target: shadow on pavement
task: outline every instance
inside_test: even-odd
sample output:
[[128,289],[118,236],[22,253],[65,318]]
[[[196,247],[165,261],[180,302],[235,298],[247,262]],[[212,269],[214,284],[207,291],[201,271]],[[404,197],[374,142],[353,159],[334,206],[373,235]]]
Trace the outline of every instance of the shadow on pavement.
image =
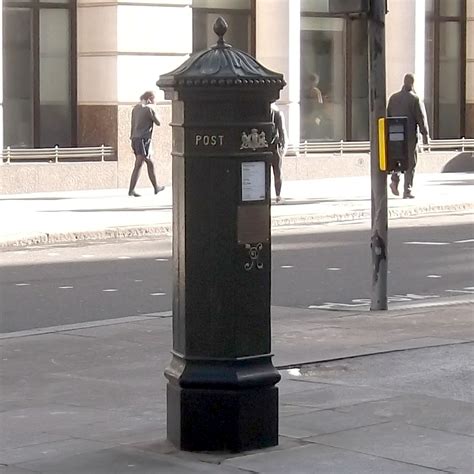
[[24,197],[20,198],[16,197],[0,197],[0,201],[55,201],[66,200],[77,199],[74,197]]
[[474,181],[472,180],[434,180],[427,183],[426,182],[426,186],[435,186],[444,185],[463,186],[472,186],[474,185]]
[[370,197],[365,198],[345,199],[328,199],[324,198],[306,199],[301,199],[285,198],[282,205],[299,205],[325,203],[323,204],[331,203],[354,202],[365,202],[370,201]]
[[462,152],[450,160],[442,169],[442,173],[447,173],[470,172],[474,172],[474,154],[471,152]]
[[172,206],[168,204],[168,206],[157,207],[151,208],[117,208],[95,209],[80,209],[46,210],[41,210],[37,212],[50,213],[58,213],[71,212],[84,213],[107,212],[145,212],[152,211],[171,210]]

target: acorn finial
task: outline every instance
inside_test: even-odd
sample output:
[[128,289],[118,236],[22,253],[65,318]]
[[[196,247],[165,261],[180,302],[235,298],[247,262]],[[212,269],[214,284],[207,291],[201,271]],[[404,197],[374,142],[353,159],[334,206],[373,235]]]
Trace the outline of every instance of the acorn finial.
[[217,45],[221,46],[225,44],[223,37],[227,31],[228,27],[228,25],[224,18],[219,16],[216,20],[214,24],[213,30],[219,37],[218,42],[217,40]]

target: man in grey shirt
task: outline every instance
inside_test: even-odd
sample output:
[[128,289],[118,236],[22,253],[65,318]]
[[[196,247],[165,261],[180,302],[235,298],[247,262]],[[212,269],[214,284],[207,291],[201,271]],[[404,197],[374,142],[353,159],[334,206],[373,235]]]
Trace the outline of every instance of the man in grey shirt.
[[142,165],[145,162],[147,166],[148,174],[150,180],[154,188],[155,194],[163,190],[165,186],[158,186],[153,163],[151,159],[151,153],[150,149],[151,143],[151,139],[154,125],[160,126],[160,123],[152,106],[155,102],[155,97],[153,92],[147,90],[140,98],[141,102],[134,106],[132,111],[131,128],[131,144],[135,157],[135,165],[131,177],[128,196],[139,197],[140,195],[134,191],[137,183]]
[[[407,132],[408,144],[408,168],[405,173],[404,178],[404,188],[403,199],[410,199],[414,198],[412,191],[415,169],[417,161],[417,153],[416,149],[417,141],[417,127],[422,135],[424,143],[428,143],[428,138],[429,132],[425,113],[419,98],[414,91],[414,78],[413,74],[406,74],[404,78],[404,83],[401,90],[390,97],[387,109],[387,115],[390,117],[405,116],[408,120],[408,128]],[[398,187],[400,180],[399,172],[392,172],[390,188],[394,195],[399,195]]]

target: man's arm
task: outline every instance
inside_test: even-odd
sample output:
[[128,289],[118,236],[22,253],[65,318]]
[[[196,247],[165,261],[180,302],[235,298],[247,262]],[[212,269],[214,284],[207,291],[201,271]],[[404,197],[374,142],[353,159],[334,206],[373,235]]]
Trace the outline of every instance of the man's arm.
[[158,118],[154,109],[150,106],[148,108],[150,111],[151,117],[154,123],[158,126],[160,126],[160,122]]
[[387,108],[387,115],[388,117],[392,117],[393,115],[393,100],[390,96]]
[[416,122],[423,137],[423,142],[426,144],[428,141],[429,133],[429,129],[426,114],[423,106],[417,97],[415,104],[415,114]]
[[275,115],[276,120],[276,124],[278,131],[279,141],[284,151],[284,153],[286,153],[287,145],[286,146],[287,139],[287,135],[286,131],[284,115],[281,111],[277,111]]

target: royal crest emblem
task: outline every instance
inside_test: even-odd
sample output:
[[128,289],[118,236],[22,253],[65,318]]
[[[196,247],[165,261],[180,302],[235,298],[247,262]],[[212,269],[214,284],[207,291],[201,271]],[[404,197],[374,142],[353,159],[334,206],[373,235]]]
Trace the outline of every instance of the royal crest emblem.
[[254,150],[268,147],[268,143],[266,139],[265,131],[258,132],[258,129],[252,128],[250,133],[242,132],[241,139],[241,145],[240,149],[249,149]]

